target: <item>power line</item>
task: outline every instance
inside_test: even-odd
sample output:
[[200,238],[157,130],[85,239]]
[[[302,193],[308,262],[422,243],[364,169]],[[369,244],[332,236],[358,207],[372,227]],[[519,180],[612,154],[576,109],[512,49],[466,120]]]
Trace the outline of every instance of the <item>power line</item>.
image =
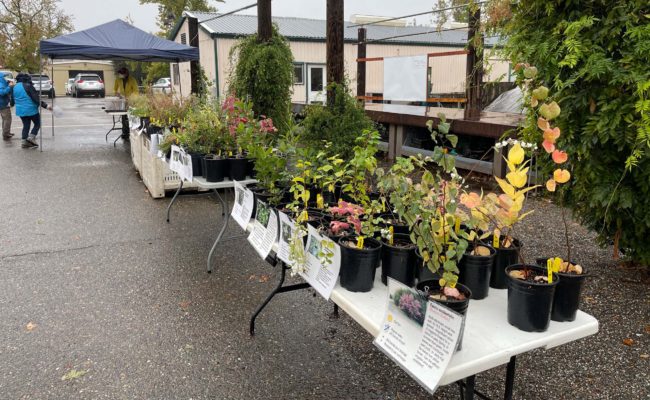
[[211,21],[216,19],[222,17],[229,15],[257,6],[257,2],[229,12],[228,13],[220,14],[214,17],[209,18],[205,20],[199,21],[199,23],[203,23]]
[[392,39],[412,36],[423,35],[427,34],[444,32],[449,31],[461,30],[465,30],[468,28],[466,27],[458,27],[454,28],[450,28],[438,30],[434,30],[416,33],[413,33],[393,36],[375,39],[367,40],[366,39],[366,43],[381,41]]
[[[441,9],[433,10],[425,12],[418,13],[397,17],[366,23],[356,24],[347,26],[347,28],[357,27],[362,26],[367,26],[382,23],[395,20],[430,14],[462,8],[469,6],[471,3],[461,5],[453,6]],[[488,2],[486,1],[480,1],[474,4],[480,5]]]

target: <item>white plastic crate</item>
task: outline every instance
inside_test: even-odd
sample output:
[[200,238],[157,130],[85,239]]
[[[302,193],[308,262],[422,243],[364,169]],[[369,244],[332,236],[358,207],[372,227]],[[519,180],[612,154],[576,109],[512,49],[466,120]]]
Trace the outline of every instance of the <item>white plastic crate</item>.
[[[140,139],[142,143],[141,150],[141,165],[140,174],[142,179],[150,194],[154,198],[160,198],[165,197],[165,192],[177,190],[181,182],[178,174],[170,170],[167,163],[163,160],[151,154],[150,153],[150,139],[145,135],[141,135]],[[186,182],[182,185],[184,189],[195,189],[199,187],[195,184],[190,182]]]

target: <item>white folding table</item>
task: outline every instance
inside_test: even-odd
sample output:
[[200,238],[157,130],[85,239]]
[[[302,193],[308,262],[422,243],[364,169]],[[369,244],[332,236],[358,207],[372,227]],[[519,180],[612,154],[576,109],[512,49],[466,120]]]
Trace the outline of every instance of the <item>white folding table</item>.
[[[212,258],[218,244],[222,241],[230,240],[242,237],[241,235],[233,237],[222,239],[225,232],[228,226],[229,221],[231,217],[228,205],[227,191],[234,188],[234,181],[227,179],[220,182],[208,182],[204,177],[196,177],[191,180],[195,184],[201,189],[212,190],[220,202],[221,206],[223,220],[222,225],[215,241],[209,252],[207,260],[207,272],[212,273]],[[172,198],[167,208],[167,222],[170,223],[170,215],[171,209],[183,187],[183,180],[181,180],[179,187]],[[257,183],[257,180],[253,179],[248,179],[237,182],[245,186],[252,184]],[[224,189],[224,193],[223,197],[219,194],[218,189]]]

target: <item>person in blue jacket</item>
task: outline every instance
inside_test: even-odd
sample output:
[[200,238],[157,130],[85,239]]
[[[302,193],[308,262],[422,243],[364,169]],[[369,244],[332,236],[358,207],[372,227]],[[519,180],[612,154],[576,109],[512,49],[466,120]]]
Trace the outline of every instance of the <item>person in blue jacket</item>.
[[11,128],[12,116],[10,107],[14,105],[13,101],[12,92],[13,82],[5,80],[5,72],[0,72],[0,117],[2,120],[2,135],[4,140],[9,140],[14,135],[10,132]]
[[[21,118],[23,123],[22,136],[22,148],[33,148],[38,147],[36,136],[40,130],[41,121],[38,108],[39,104],[39,97],[38,93],[33,86],[30,75],[21,73],[16,76],[17,82],[13,89],[13,93],[16,109],[16,115]],[[41,101],[40,106],[49,110],[53,109],[46,103]],[[33,127],[30,134],[30,127],[33,122]]]

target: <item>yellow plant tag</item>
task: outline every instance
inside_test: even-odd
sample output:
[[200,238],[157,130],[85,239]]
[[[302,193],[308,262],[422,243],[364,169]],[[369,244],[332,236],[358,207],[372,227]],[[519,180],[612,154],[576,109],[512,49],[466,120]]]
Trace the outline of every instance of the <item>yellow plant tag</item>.
[[359,249],[363,249],[364,245],[364,240],[363,236],[359,236],[357,242],[357,248]]
[[391,226],[389,226],[389,244],[392,245],[393,245],[394,241],[394,228],[391,224]]
[[496,249],[500,248],[499,247],[499,232],[497,231],[495,231],[493,235],[493,247]]
[[547,275],[548,283],[552,283],[553,281],[553,263],[552,259],[547,259],[547,271],[548,277]]
[[456,217],[455,223],[455,227],[454,230],[456,234],[458,234],[460,230],[460,218]]
[[229,151],[228,154],[229,157],[232,157],[233,153],[232,155],[232,151]]
[[319,193],[316,198],[317,208],[322,209],[324,209],[324,201],[323,196]]

